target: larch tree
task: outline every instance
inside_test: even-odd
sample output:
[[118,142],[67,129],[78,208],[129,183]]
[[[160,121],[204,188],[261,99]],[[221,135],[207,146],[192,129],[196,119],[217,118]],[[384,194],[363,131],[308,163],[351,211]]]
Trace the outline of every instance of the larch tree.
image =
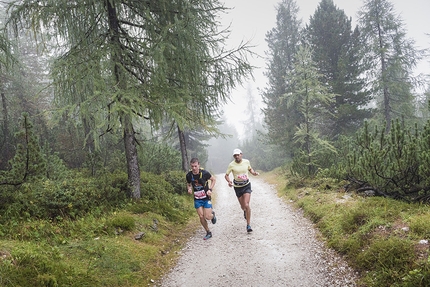
[[365,41],[364,44],[367,52],[365,57],[368,68],[367,76],[372,88],[373,96],[377,103],[380,111],[379,118],[385,121],[387,132],[391,127],[391,123],[395,118],[414,119],[415,115],[415,101],[413,93],[414,81],[412,73],[423,53],[414,47],[415,42],[406,37],[406,31],[402,20],[396,13],[393,4],[386,0],[365,0],[363,6],[358,13],[359,19],[360,30]]
[[247,51],[245,44],[232,51],[225,50],[222,44],[228,35],[227,31],[218,31],[217,15],[226,9],[218,1],[160,0],[76,0],[25,0],[16,2],[9,7],[10,15],[9,24],[17,33],[21,25],[31,27],[35,33],[48,32],[58,45],[56,61],[51,70],[56,91],[55,95],[57,103],[66,107],[69,114],[75,115],[85,120],[93,134],[91,140],[97,141],[100,132],[122,132],[128,172],[128,178],[132,198],[140,198],[140,174],[137,151],[139,125],[147,121],[154,129],[166,118],[175,120],[181,129],[192,121],[205,122],[229,96],[228,92],[252,70],[246,59]]
[[269,31],[266,35],[266,41],[268,45],[267,57],[268,61],[267,68],[265,74],[268,80],[268,86],[263,91],[262,95],[265,106],[263,109],[264,121],[270,143],[277,145],[287,152],[292,142],[297,122],[299,121],[300,115],[294,107],[288,108],[286,103],[283,99],[283,95],[288,92],[290,85],[290,79],[286,76],[293,69],[294,57],[300,43],[300,36],[301,22],[297,17],[299,9],[294,0],[284,0],[279,3],[277,7],[276,26]]
[[321,0],[315,12],[310,18],[309,23],[306,27],[305,32],[306,37],[313,49],[313,58],[317,66],[321,76],[320,81],[326,84],[329,92],[335,95],[335,99],[330,106],[330,112],[325,120],[325,130],[322,132],[335,140],[340,134],[352,134],[360,128],[364,120],[371,117],[372,115],[369,105],[371,99],[369,93],[365,88],[365,82],[362,75],[364,71],[364,66],[362,65],[363,55],[362,51],[363,47],[360,42],[360,34],[358,28],[352,29],[352,20],[346,16],[345,12],[337,7],[332,0]]
[[10,126],[9,107],[8,102],[6,94],[6,87],[8,80],[8,73],[9,67],[11,63],[11,49],[10,44],[6,37],[2,34],[0,34],[0,92],[1,114],[1,122],[0,124],[1,128],[0,133],[1,137],[0,144],[0,148],[1,152],[0,157],[0,169],[4,169],[7,168],[8,162],[12,157],[11,142],[10,144],[11,132]]
[[328,141],[323,139],[321,132],[322,119],[329,113],[329,107],[334,97],[328,90],[325,84],[320,82],[320,76],[317,66],[312,57],[313,53],[310,46],[304,44],[298,49],[293,67],[288,76],[291,82],[291,87],[284,97],[288,107],[297,109],[301,116],[301,121],[297,123],[294,139],[295,154],[293,158],[292,170],[300,175],[313,176],[322,165],[326,162],[324,156],[331,152],[335,152],[335,150]]

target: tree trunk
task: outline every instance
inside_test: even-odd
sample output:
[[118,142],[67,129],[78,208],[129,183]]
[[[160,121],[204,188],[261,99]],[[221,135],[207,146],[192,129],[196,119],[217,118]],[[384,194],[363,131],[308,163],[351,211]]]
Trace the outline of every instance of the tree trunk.
[[383,98],[384,116],[386,123],[386,132],[389,132],[391,128],[391,114],[390,99],[390,95],[387,86],[387,80],[386,61],[384,49],[383,38],[383,34],[381,25],[380,25],[378,21],[378,32],[379,46],[380,52],[381,74],[382,78],[383,94]]
[[[121,117],[121,122],[123,126],[125,150],[127,163],[128,179],[129,188],[131,189],[131,197],[138,200],[141,196],[140,191],[140,170],[138,162],[135,133],[133,127],[131,115],[123,114]],[[109,23],[111,38],[111,42],[114,47],[121,47],[119,33],[119,21],[117,15],[117,11],[110,1],[105,1],[109,17]],[[122,60],[119,51],[113,49],[112,54],[112,60],[114,64],[114,73],[116,81],[120,90],[126,90],[126,81],[123,74],[121,66]],[[126,106],[130,106],[130,102],[123,104]],[[124,100],[119,97],[120,102]]]
[[185,137],[183,131],[177,126],[179,141],[180,145],[180,149],[182,158],[182,170],[186,172],[188,169],[188,157],[186,148]]
[[124,131],[124,140],[126,157],[127,161],[128,179],[128,183],[131,190],[131,198],[137,199],[141,197],[140,190],[140,169],[138,164],[138,160],[136,144],[136,140],[134,130],[130,117],[126,115],[123,117]]
[[8,161],[13,157],[10,155],[9,142],[9,137],[8,112],[5,94],[2,91],[1,96],[2,103],[3,109],[3,137],[1,145],[1,152],[0,165],[0,169],[6,169],[7,167]]

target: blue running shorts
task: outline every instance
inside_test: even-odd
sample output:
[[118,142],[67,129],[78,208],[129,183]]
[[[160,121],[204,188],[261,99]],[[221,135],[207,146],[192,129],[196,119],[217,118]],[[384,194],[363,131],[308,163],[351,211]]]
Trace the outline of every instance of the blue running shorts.
[[199,199],[195,199],[194,202],[194,206],[196,209],[203,206],[203,208],[212,208],[212,205],[211,200],[205,200]]

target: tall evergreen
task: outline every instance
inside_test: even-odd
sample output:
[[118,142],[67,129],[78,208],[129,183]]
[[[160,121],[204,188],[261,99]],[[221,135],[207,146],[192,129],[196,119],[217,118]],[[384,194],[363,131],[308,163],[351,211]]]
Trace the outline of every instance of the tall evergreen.
[[414,47],[414,41],[410,39],[406,38],[406,31],[403,23],[400,17],[396,13],[393,4],[387,0],[365,0],[363,6],[359,12],[359,17],[360,29],[365,40],[364,44],[367,52],[365,57],[369,70],[367,74],[369,78],[368,80],[371,84],[374,99],[377,102],[379,110],[379,119],[385,121],[387,130],[391,129],[391,121],[396,118],[402,117],[407,120],[415,117],[415,100],[412,91],[414,84],[412,72],[421,56],[421,52]]
[[293,69],[294,57],[300,43],[300,36],[301,22],[297,17],[299,9],[294,0],[282,0],[277,7],[276,26],[266,34],[266,41],[268,45],[267,58],[268,63],[265,75],[268,80],[268,87],[264,89],[262,95],[265,106],[263,109],[264,118],[264,122],[267,129],[270,142],[281,147],[286,151],[289,150],[300,115],[295,107],[288,107],[282,96],[288,92],[291,85],[290,80],[287,75]]
[[47,163],[40,146],[39,139],[34,133],[33,125],[27,114],[25,112],[20,120],[21,129],[17,134],[18,142],[14,158],[10,160],[10,170],[0,172],[0,185],[19,185],[26,182],[43,178],[46,178],[47,174]]
[[314,175],[323,164],[327,164],[326,155],[335,151],[328,141],[324,140],[321,134],[322,124],[322,120],[329,112],[328,108],[333,99],[333,94],[330,94],[324,84],[320,82],[320,76],[316,64],[312,58],[312,49],[306,45],[302,45],[296,55],[296,59],[293,68],[288,76],[291,82],[291,88],[289,92],[284,95],[288,108],[295,108],[300,115],[302,120],[296,123],[297,127],[294,136],[294,145],[296,153],[293,159],[292,170],[301,175],[310,176]]
[[59,56],[52,70],[56,91],[55,95],[58,103],[69,108],[69,114],[86,118],[86,123],[94,133],[92,139],[97,140],[101,132],[122,132],[131,193],[134,198],[140,198],[140,176],[137,152],[139,125],[148,121],[152,127],[158,127],[166,117],[173,119],[182,127],[195,121],[204,122],[229,97],[229,91],[252,69],[246,60],[246,47],[242,46],[233,51],[225,51],[223,45],[229,31],[218,31],[217,15],[226,9],[218,1],[160,0],[137,1],[115,0],[81,0],[77,1],[61,0],[24,0],[11,7],[10,26],[19,28],[21,24],[31,26],[35,33],[46,31],[63,46],[58,47]]
[[371,111],[368,107],[370,100],[369,94],[365,89],[365,83],[362,76],[363,71],[362,58],[363,53],[359,50],[363,48],[360,42],[360,34],[358,28],[352,29],[352,20],[330,0],[321,0],[314,14],[310,18],[309,23],[306,28],[306,38],[312,46],[313,51],[313,58],[317,66],[321,76],[320,81],[326,84],[329,92],[336,95],[335,99],[332,103],[325,119],[325,130],[321,131],[332,138],[336,138],[341,134],[353,134],[362,124],[365,119],[371,117]]

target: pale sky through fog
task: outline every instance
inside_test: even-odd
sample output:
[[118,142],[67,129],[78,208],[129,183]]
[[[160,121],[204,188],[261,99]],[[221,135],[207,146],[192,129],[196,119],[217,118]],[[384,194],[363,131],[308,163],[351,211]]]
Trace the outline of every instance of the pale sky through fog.
[[[233,8],[223,18],[222,23],[226,25],[231,24],[231,34],[229,44],[231,48],[237,46],[242,41],[251,41],[252,46],[256,46],[253,51],[263,57],[268,49],[265,39],[265,36],[268,31],[275,27],[276,15],[276,6],[282,1],[278,0],[224,0],[224,5],[229,8]],[[430,36],[425,35],[430,33],[430,0],[391,0],[396,12],[400,15],[408,32],[408,38],[414,39],[418,49],[430,48]],[[264,58],[250,58],[251,64],[258,67],[254,72],[255,81],[246,82],[243,87],[235,89],[232,93],[232,103],[227,104],[224,109],[230,122],[240,129],[240,135],[247,127],[239,123],[245,118],[247,104],[245,97],[249,88],[254,97],[260,100],[260,93],[257,89],[265,88],[267,80],[263,73],[266,69],[266,64]],[[363,0],[334,0],[335,5],[340,9],[344,10],[345,14],[352,19],[354,28],[357,22],[357,13],[363,4]],[[308,23],[309,17],[314,14],[320,0],[295,0],[299,9],[299,18],[301,18],[303,24]],[[427,60],[419,65],[419,71],[423,73],[430,74],[430,62]]]

